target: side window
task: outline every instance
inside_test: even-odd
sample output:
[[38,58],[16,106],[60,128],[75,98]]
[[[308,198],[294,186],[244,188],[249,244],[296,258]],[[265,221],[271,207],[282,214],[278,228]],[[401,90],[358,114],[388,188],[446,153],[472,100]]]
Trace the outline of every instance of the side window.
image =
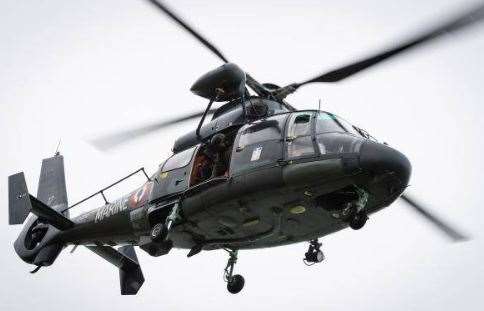
[[235,143],[235,147],[233,152],[230,171],[232,175],[244,170],[266,165],[273,163],[282,158],[282,140],[285,122],[287,114],[275,116],[247,125],[240,129],[238,136]]
[[312,125],[313,113],[309,112],[301,112],[299,113],[295,113],[292,115],[290,120],[286,138],[287,144],[287,152],[288,158],[296,158],[304,156],[313,155],[315,152],[314,146],[312,138]]
[[192,147],[192,148],[186,150],[173,155],[173,156],[168,159],[164,164],[161,172],[165,172],[170,171],[174,169],[181,168],[189,164],[191,160],[196,147]]
[[194,147],[178,153],[169,158],[158,171],[156,175],[156,181],[153,185],[153,191],[152,189],[151,199],[163,197],[175,193],[181,192],[187,189],[190,172],[190,164],[193,154],[197,147]]
[[281,140],[282,130],[277,120],[270,120],[268,121],[263,121],[250,126],[242,131],[238,143],[237,147],[239,150],[245,148],[245,146],[258,143],[263,141],[276,140]]

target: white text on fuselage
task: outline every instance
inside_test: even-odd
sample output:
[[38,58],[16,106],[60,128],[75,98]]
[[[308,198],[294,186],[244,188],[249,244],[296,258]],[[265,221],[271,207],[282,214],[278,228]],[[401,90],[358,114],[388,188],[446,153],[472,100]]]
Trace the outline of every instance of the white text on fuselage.
[[127,203],[127,198],[123,198],[118,200],[113,203],[108,204],[98,209],[94,220],[95,223],[99,222],[114,215],[127,209],[128,207],[126,203]]

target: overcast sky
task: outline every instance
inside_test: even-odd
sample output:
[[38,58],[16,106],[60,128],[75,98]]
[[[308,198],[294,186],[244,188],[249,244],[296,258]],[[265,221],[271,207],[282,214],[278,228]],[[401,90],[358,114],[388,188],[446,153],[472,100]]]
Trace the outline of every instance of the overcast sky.
[[[437,213],[474,237],[470,242],[451,244],[411,210],[398,202],[371,218],[363,229],[357,232],[349,229],[322,239],[327,262],[307,268],[301,261],[308,244],[240,252],[236,271],[246,277],[246,286],[238,296],[228,294],[221,276],[228,256],[222,251],[204,252],[187,260],[185,250],[173,250],[168,256],[153,258],[138,250],[146,282],[136,297],[120,297],[117,269],[81,247],[73,254],[65,250],[54,264],[34,275],[27,273],[32,269],[16,256],[12,244],[20,231],[20,226],[7,226],[8,204],[7,175],[25,171],[29,189],[36,194],[41,159],[53,155],[58,141],[62,139],[61,151],[64,156],[69,199],[72,203],[142,166],[152,172],[169,154],[175,138],[196,126],[196,121],[162,131],[107,154],[99,152],[87,143],[88,139],[104,133],[205,108],[206,100],[189,93],[189,87],[200,75],[220,65],[220,61],[142,0],[64,1],[60,0],[34,1],[1,0],[0,5],[0,170],[1,225],[0,246],[0,310],[103,310],[107,307],[116,310],[255,310],[271,307],[281,310],[475,310],[482,306],[482,290],[484,286],[484,214],[482,204],[484,81],[484,25],[444,39],[335,85],[313,85],[302,88],[287,100],[300,109],[316,109],[320,98],[323,109],[340,115],[405,153],[414,165],[410,192]],[[260,81],[284,84],[300,81],[388,45],[477,1],[452,0],[402,1],[365,0],[339,1],[197,1],[179,0],[168,3],[211,39],[228,57]],[[109,192],[111,198],[121,195],[142,182],[141,177]],[[94,200],[73,214],[97,207],[102,202]]]

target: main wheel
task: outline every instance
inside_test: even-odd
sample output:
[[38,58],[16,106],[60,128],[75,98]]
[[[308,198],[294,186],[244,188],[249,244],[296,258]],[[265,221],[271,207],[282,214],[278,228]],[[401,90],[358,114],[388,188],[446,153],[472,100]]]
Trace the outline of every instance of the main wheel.
[[230,293],[235,294],[239,293],[243,288],[245,283],[245,282],[244,278],[240,275],[236,274],[238,275],[231,276],[233,277],[228,281],[227,285],[227,289]]
[[152,228],[151,233],[151,239],[155,242],[161,242],[165,241],[166,237],[167,237],[168,233],[167,229],[165,225],[161,223],[158,223]]
[[358,230],[362,228],[366,223],[367,219],[368,221],[368,216],[364,213],[357,213],[351,218],[349,222],[349,226],[354,230]]

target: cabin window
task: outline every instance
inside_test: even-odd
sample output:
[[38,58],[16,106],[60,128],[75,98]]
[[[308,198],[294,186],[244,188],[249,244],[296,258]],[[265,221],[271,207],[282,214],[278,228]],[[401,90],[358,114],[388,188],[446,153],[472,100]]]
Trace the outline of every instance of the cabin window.
[[292,114],[287,132],[286,140],[287,142],[287,154],[289,158],[295,158],[313,155],[315,152],[312,136],[312,124],[313,114],[310,112],[301,112]]
[[280,140],[281,138],[282,127],[279,124],[277,120],[268,120],[266,121],[259,122],[252,125],[242,131],[239,139],[237,147],[239,150],[245,148],[245,146],[258,143],[263,141],[276,140]]
[[287,114],[282,115],[278,115],[246,125],[240,129],[232,156],[231,169],[231,174],[237,173],[244,170],[276,163],[282,156],[282,140]]
[[187,166],[190,162],[193,156],[196,147],[192,147],[192,148],[186,150],[175,154],[167,160],[163,166],[162,171],[163,172],[165,172],[180,168]]

